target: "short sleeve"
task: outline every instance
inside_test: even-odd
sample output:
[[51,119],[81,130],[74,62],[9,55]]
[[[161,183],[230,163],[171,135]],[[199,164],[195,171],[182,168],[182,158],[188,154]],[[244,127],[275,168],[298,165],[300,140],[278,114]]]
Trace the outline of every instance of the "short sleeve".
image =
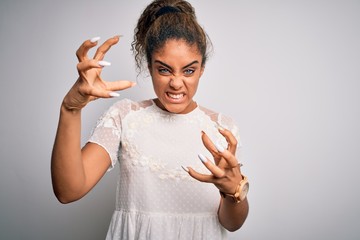
[[121,103],[117,102],[108,109],[99,119],[95,127],[92,132],[90,137],[88,141],[89,142],[95,143],[101,146],[106,150],[110,157],[111,161],[111,167],[107,170],[111,170],[115,165],[117,161],[121,135],[121,126],[120,107]]

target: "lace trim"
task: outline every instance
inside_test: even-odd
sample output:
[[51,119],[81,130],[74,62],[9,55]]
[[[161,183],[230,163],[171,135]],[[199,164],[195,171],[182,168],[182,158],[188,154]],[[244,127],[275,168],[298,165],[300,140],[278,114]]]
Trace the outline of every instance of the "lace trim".
[[[173,169],[168,169],[163,161],[152,156],[143,156],[134,144],[130,144],[132,136],[135,134],[138,129],[138,124],[142,124],[149,125],[161,118],[162,121],[167,121],[171,122],[177,119],[177,115],[173,114],[159,113],[159,109],[155,108],[149,109],[149,114],[142,118],[140,122],[134,122],[129,124],[126,135],[129,139],[123,138],[121,143],[124,155],[123,159],[131,159],[131,164],[135,167],[139,167],[157,172],[160,179],[171,179],[177,181],[188,179],[193,179],[180,167]],[[112,134],[113,137],[109,139],[114,143],[114,140],[120,142],[122,125],[122,121],[131,111],[136,111],[150,107],[156,104],[151,100],[147,100],[140,102],[134,102],[128,99],[124,99],[116,103],[108,109],[108,110],[98,121],[93,131],[92,137],[89,141],[94,142],[103,147],[109,154],[112,160],[112,167],[117,162],[118,151],[114,152],[115,149],[107,147],[109,143],[104,142],[100,139],[104,139],[103,134]],[[233,132],[239,143],[237,147],[241,147],[239,132],[237,127],[232,119],[201,106],[200,105],[196,111],[200,111],[210,118],[214,125],[208,124],[204,125],[204,131],[214,128],[217,124],[228,129]],[[189,122],[203,121],[203,118],[197,119],[198,114],[194,114],[183,119]],[[215,141],[223,146],[227,146],[226,139],[222,138]],[[98,133],[94,135],[95,129],[101,129]],[[196,171],[202,171],[197,166]]]
[[122,146],[122,151],[123,155],[122,156],[123,159],[131,159],[128,164],[131,164],[131,167],[140,168],[144,171],[149,170],[157,175],[160,179],[164,180],[167,179],[177,181],[188,180],[193,181],[193,179],[180,167],[173,169],[167,168],[167,164],[160,159],[156,158],[152,156],[146,156],[140,153],[140,152],[134,144],[130,144],[127,139],[123,139]]

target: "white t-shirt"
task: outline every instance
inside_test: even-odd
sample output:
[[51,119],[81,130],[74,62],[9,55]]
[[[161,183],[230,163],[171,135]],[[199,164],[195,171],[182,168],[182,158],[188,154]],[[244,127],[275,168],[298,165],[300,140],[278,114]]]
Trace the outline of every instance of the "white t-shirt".
[[197,156],[200,153],[212,159],[211,155],[201,142],[201,131],[205,132],[214,142],[227,146],[226,140],[218,131],[216,127],[217,124],[232,131],[239,141],[238,130],[232,119],[199,106],[188,114],[175,114],[167,112],[161,109],[151,100],[136,102],[125,99],[117,102],[100,118],[89,141],[101,145],[109,153],[112,163],[111,170],[118,161],[119,163],[119,174],[117,187],[116,208],[112,217],[106,239],[137,240],[197,240],[201,239],[212,240],[226,239],[226,231],[219,222],[217,213],[220,200],[219,190],[212,184],[199,182],[188,175],[181,166],[193,168],[201,173],[210,174]]

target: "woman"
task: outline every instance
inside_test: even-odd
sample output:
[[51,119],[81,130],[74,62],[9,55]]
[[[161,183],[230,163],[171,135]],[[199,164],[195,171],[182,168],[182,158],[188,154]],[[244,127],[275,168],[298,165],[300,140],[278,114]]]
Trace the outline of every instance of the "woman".
[[[87,56],[89,49],[97,45],[98,37],[84,42],[77,51],[79,78],[65,97],[61,106],[59,123],[53,151],[51,168],[54,192],[61,203],[67,203],[78,200],[90,191],[108,170],[118,161],[120,165],[116,206],[106,239],[226,239],[226,230],[233,231],[239,229],[246,219],[248,212],[248,204],[246,196],[248,187],[247,178],[241,174],[236,154],[238,130],[231,118],[212,111],[197,104],[193,99],[207,59],[208,40],[206,34],[197,22],[194,10],[188,2],[180,0],[155,0],[146,7],[138,22],[132,46],[138,69],[142,72],[146,66],[150,73],[157,98],[136,102],[127,99],[119,100],[100,118],[87,144],[82,149],[80,144],[81,111],[89,102],[99,98],[109,98],[119,96],[116,92],[136,85],[129,81],[106,82],[102,80],[100,75],[103,67],[110,64],[103,60],[107,51],[119,41],[119,35],[107,40],[97,50],[93,59]],[[212,157],[204,157],[210,153]]]

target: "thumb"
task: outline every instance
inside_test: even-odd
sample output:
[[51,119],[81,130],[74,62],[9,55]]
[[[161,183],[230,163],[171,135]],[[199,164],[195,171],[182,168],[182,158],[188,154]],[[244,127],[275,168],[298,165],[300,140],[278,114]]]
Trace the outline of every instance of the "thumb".
[[136,82],[129,81],[125,80],[120,80],[118,81],[110,82],[106,82],[107,88],[108,90],[113,91],[118,91],[126,89],[132,87],[136,85]]
[[107,90],[96,88],[92,88],[92,90],[91,88],[87,94],[95,99],[100,98],[109,98],[121,96],[116,92],[115,92]]

